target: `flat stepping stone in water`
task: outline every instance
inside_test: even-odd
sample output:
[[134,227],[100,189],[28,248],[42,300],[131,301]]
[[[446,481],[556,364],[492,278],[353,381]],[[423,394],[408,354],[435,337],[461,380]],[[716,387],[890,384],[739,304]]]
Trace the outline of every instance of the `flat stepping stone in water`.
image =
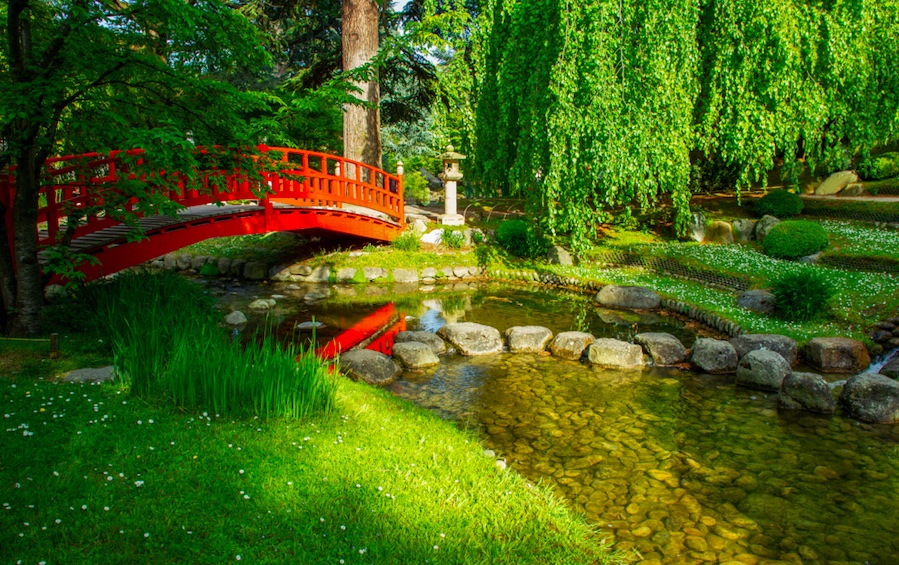
[[379,352],[365,349],[355,349],[340,355],[340,369],[352,380],[360,380],[372,385],[386,385],[393,381],[401,371],[393,359]]
[[429,346],[434,353],[438,355],[446,353],[446,342],[434,333],[423,331],[405,331],[397,334],[394,340],[394,344],[413,342],[423,343]]
[[738,359],[736,349],[727,341],[708,338],[699,338],[694,342],[691,355],[691,363],[698,369],[709,374],[724,374],[733,373],[737,370]]
[[856,373],[861,372],[871,364],[870,356],[864,345],[858,340],[836,337],[828,337],[826,338],[812,338],[807,344],[804,350],[805,357],[810,364],[822,372]]
[[865,373],[850,378],[844,386],[840,396],[840,404],[848,411],[851,416],[868,422],[888,424],[899,422],[899,382],[881,374]]
[[794,372],[783,380],[782,386],[778,398],[778,403],[781,408],[790,409],[802,409],[820,413],[834,413],[836,404],[829,386],[822,376],[812,373]]
[[439,359],[428,345],[420,342],[407,342],[405,343],[394,343],[392,351],[394,359],[398,360],[403,366],[412,369],[417,369],[437,365],[440,363]]
[[795,365],[797,361],[797,345],[794,339],[785,336],[774,334],[746,334],[734,337],[729,340],[731,344],[735,348],[738,358],[742,359],[748,352],[762,349],[779,353],[791,367]]
[[587,353],[589,364],[613,368],[624,368],[639,367],[643,366],[643,349],[638,345],[628,343],[620,340],[609,338],[601,338],[596,340],[588,346]]
[[596,300],[601,304],[608,307],[634,309],[656,309],[660,307],[661,300],[659,295],[650,289],[638,286],[625,286],[607,285],[600,290],[596,296]]
[[62,379],[67,382],[84,383],[99,383],[115,380],[115,367],[111,365],[99,368],[85,368],[74,370],[66,374]]
[[572,360],[579,360],[582,356],[586,348],[597,339],[592,335],[584,332],[571,331],[559,333],[551,343],[550,348],[552,355],[563,359]]
[[470,356],[487,355],[500,353],[503,348],[502,338],[498,330],[490,326],[469,322],[447,324],[438,330],[437,335],[454,345],[462,355]]
[[775,352],[766,350],[756,350],[748,353],[740,360],[736,373],[736,384],[749,388],[771,391],[779,391],[785,378],[792,372],[788,363],[781,355]]
[[520,353],[541,353],[546,351],[547,346],[553,338],[553,332],[547,328],[539,326],[516,326],[508,328],[505,332],[505,337],[511,352]]
[[636,343],[643,346],[651,356],[656,365],[673,365],[681,363],[685,361],[687,357],[687,350],[680,341],[674,336],[668,333],[662,332],[648,332],[637,334],[634,339]]

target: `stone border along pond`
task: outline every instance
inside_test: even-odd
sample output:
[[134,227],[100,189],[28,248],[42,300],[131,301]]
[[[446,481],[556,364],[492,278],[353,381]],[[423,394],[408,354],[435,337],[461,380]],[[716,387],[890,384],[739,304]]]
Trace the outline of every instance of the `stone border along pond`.
[[491,270],[466,266],[418,269],[348,268],[332,273],[328,266],[286,265],[268,267],[266,263],[179,254],[170,254],[150,262],[150,267],[199,272],[206,264],[214,264],[221,275],[256,280],[315,283],[397,283],[406,284],[469,281],[487,276],[508,281],[571,287],[599,292],[594,299],[604,307],[643,310],[665,308],[732,337],[728,341],[699,337],[690,352],[671,334],[652,332],[636,335],[637,345],[580,332],[563,332],[554,336],[549,329],[530,325],[508,328],[502,337],[498,329],[474,323],[447,324],[435,334],[428,332],[404,332],[398,335],[393,358],[372,351],[356,350],[341,355],[341,363],[351,377],[380,385],[392,381],[401,371],[400,366],[414,369],[440,364],[437,355],[447,352],[445,340],[464,356],[499,354],[506,345],[511,353],[546,353],[568,360],[583,360],[592,365],[620,369],[641,369],[646,363],[644,355],[656,366],[684,366],[688,361],[692,369],[709,374],[736,374],[737,385],[778,393],[778,404],[785,409],[801,409],[821,413],[834,413],[836,406],[832,391],[841,386],[840,403],[850,416],[867,422],[889,424],[899,422],[899,357],[895,357],[876,372],[861,372],[868,368],[872,359],[864,345],[856,340],[838,337],[814,338],[803,349],[805,361],[823,373],[859,373],[847,380],[829,383],[819,374],[791,371],[799,360],[797,343],[789,337],[773,334],[745,334],[739,325],[682,301],[664,299],[648,287],[604,285],[594,281],[531,271]]

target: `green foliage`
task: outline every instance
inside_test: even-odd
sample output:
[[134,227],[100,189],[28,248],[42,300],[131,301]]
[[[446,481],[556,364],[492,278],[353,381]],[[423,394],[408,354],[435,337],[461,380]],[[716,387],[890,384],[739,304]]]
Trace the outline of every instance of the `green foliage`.
[[773,257],[784,259],[795,259],[814,254],[827,248],[829,244],[829,237],[826,231],[819,223],[805,220],[790,220],[781,222],[770,231],[764,241],[763,246],[766,254]]
[[448,248],[456,250],[461,249],[464,243],[464,235],[462,231],[443,229],[441,236],[441,243]]
[[899,152],[893,152],[870,156],[858,165],[858,172],[865,180],[880,180],[899,176]]
[[200,275],[206,277],[214,277],[220,275],[218,267],[216,263],[205,263],[201,268],[199,272]]
[[497,241],[501,246],[514,255],[524,258],[531,257],[531,252],[529,244],[529,233],[530,229],[526,221],[520,220],[507,220],[500,224],[496,231],[496,237]]
[[424,177],[419,171],[414,170],[404,175],[404,191],[407,198],[412,198],[422,205],[428,205],[430,201],[430,192],[427,180]]
[[406,231],[395,238],[392,243],[393,248],[397,250],[407,252],[420,250],[421,246],[420,237],[414,232],[410,231]]
[[498,254],[496,248],[487,243],[478,243],[475,248],[475,254],[478,266],[482,268],[487,268],[491,263],[497,259]]
[[767,194],[757,201],[755,205],[755,214],[760,217],[767,215],[771,215],[780,219],[791,218],[800,214],[803,208],[803,202],[800,196],[786,190],[775,190]]
[[776,311],[779,316],[790,321],[807,321],[817,318],[828,311],[828,303],[835,293],[833,286],[828,280],[825,274],[817,270],[806,270],[798,272],[784,274],[771,282],[771,288],[776,300]]

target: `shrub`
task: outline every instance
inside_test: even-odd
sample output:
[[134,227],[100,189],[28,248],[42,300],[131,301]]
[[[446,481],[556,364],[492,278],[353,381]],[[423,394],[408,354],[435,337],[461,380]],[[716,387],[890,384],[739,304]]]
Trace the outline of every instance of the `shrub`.
[[785,190],[777,190],[769,193],[757,201],[755,207],[755,211],[758,216],[771,215],[781,219],[786,218],[790,218],[800,214],[803,208],[803,203],[800,196]]
[[414,170],[405,174],[403,179],[404,185],[404,196],[412,198],[422,205],[428,205],[430,201],[430,192],[428,182],[419,171]]
[[770,231],[763,243],[765,253],[770,256],[785,259],[793,259],[814,254],[827,248],[829,244],[829,238],[827,233],[821,225],[816,222],[803,220],[792,220],[779,223]]
[[392,245],[394,248],[400,251],[418,251],[421,247],[421,242],[418,236],[415,232],[408,231],[399,235],[393,240]]
[[441,235],[441,242],[447,247],[451,249],[460,249],[464,243],[464,236],[463,232],[444,229]]
[[481,243],[476,246],[475,253],[478,265],[483,268],[487,268],[497,257],[497,252],[494,247],[486,243]]
[[880,180],[899,176],[899,153],[894,152],[871,156],[860,163],[858,167],[858,172],[865,180]]
[[776,311],[779,316],[790,321],[807,321],[825,313],[828,308],[828,301],[834,296],[834,289],[823,273],[813,270],[806,270],[801,272],[785,274],[772,281],[772,292],[776,299]]
[[496,240],[502,247],[514,255],[524,258],[533,258],[546,252],[547,242],[543,236],[525,221],[521,220],[508,220],[501,223],[496,232]]
[[205,263],[201,268],[199,272],[200,275],[206,277],[214,277],[219,275],[219,270],[216,263]]

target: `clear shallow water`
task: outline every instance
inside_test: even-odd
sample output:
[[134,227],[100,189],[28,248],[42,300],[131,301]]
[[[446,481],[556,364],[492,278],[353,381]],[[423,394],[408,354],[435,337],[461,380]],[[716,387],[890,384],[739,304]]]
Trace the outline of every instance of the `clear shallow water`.
[[[777,410],[775,395],[735,388],[732,377],[700,375],[680,370],[609,371],[545,356],[505,354],[474,358],[447,355],[439,367],[422,372],[406,372],[390,388],[394,393],[479,431],[486,445],[531,481],[544,481],[614,540],[618,548],[638,550],[647,563],[865,563],[889,565],[899,563],[899,426],[868,426],[838,415],[829,417]],[[598,310],[583,296],[493,287],[481,291],[437,299],[422,293],[420,302],[404,300],[408,328],[434,331],[446,321],[476,321],[503,330],[513,325],[544,325],[556,332],[577,329],[624,339],[641,331],[669,331],[691,345],[694,333],[669,317]],[[311,316],[334,326],[360,318],[373,306],[320,303],[282,309],[280,316],[287,323]]]

